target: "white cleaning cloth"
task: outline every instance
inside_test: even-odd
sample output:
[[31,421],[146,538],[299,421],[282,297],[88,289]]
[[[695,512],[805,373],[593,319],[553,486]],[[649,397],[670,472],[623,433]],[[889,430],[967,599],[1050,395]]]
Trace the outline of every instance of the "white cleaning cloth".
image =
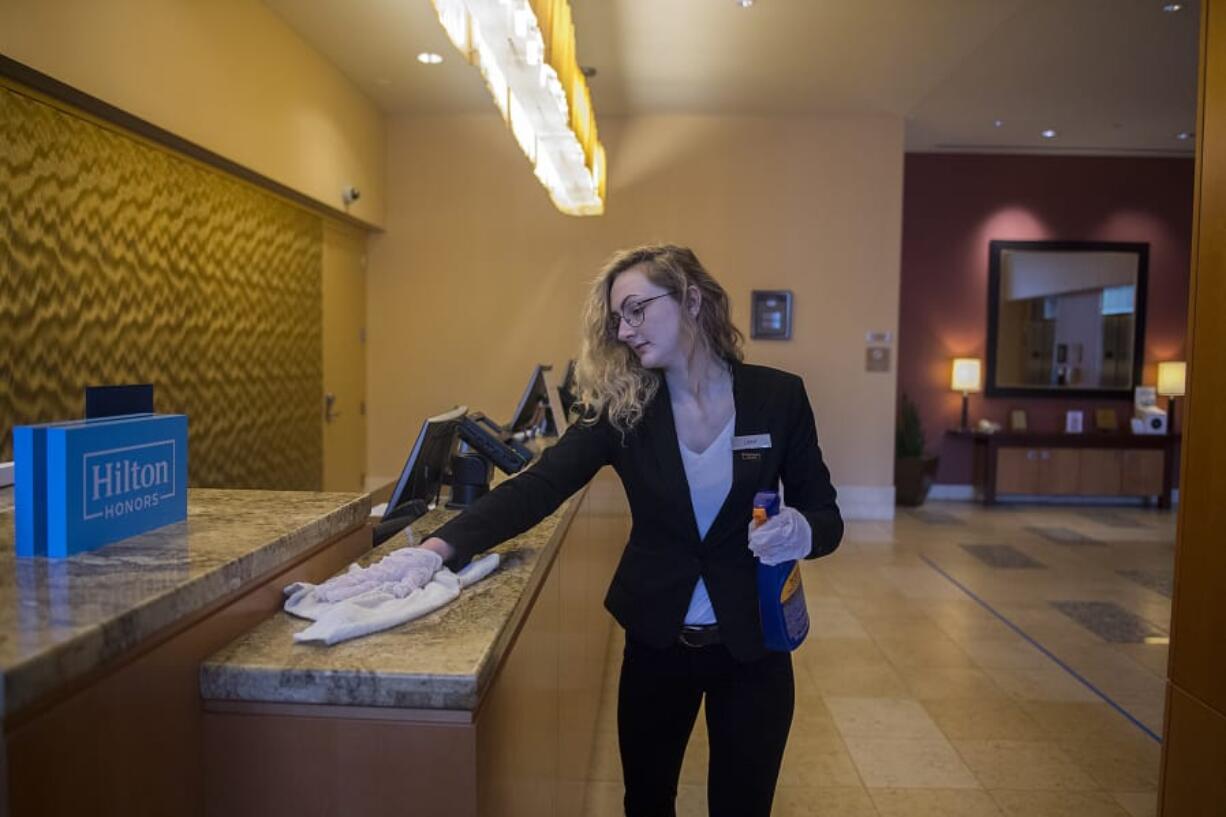
[[314,620],[313,624],[293,636],[296,642],[315,642],[331,645],[353,638],[391,628],[423,616],[455,600],[463,589],[486,577],[496,569],[500,560],[499,554],[489,554],[471,563],[457,574],[445,568],[440,569],[426,585],[403,596],[397,596],[390,585],[376,587],[335,602],[319,599],[319,586],[302,582],[291,584],[284,591],[288,597],[284,605],[285,611],[299,617]]

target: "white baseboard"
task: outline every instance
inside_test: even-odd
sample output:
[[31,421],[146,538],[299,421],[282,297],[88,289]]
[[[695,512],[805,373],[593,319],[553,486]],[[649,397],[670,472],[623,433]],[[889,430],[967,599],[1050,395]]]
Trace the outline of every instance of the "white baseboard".
[[[998,503],[1005,504],[1012,502],[1031,504],[1066,505],[1104,505],[1133,506],[1139,504],[1137,499],[1129,497],[1091,497],[1087,496],[1063,497],[1019,495],[1002,495],[997,498]],[[968,484],[933,484],[928,495],[928,501],[974,501],[974,487]],[[1179,489],[1172,489],[1172,505],[1177,505],[1179,501]]]
[[[1085,496],[1081,495],[1065,496],[1010,494],[997,496],[996,500],[999,505],[1059,506],[1108,507],[1157,507],[1148,505],[1141,497],[1119,496]],[[1177,505],[1177,498],[1173,494],[1172,503]]]
[[848,520],[892,520],[895,515],[895,490],[892,486],[837,486],[838,504],[842,517]]
[[932,485],[927,499],[938,501],[974,501],[974,487],[969,484],[938,484]]

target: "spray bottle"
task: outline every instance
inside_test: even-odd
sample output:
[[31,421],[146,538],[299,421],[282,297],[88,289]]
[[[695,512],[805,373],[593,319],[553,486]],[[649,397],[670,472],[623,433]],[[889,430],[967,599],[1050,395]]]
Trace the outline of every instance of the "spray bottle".
[[[757,562],[757,582],[765,646],[772,651],[789,652],[795,650],[803,641],[809,631],[809,619],[805,602],[798,561],[792,560],[772,566]],[[755,527],[765,523],[767,519],[779,513],[780,501],[778,493],[771,491],[761,491],[754,496],[753,519]]]

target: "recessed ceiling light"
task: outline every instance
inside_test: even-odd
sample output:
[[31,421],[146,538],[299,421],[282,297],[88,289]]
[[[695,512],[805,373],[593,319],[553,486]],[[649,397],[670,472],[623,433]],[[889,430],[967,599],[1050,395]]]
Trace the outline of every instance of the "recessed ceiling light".
[[995,128],[1000,128],[1004,126],[1004,121],[1000,119],[995,119],[993,123]]
[[1042,138],[1047,139],[1054,139],[1057,135],[1057,131],[1050,129],[1044,129],[1041,133]]
[[1193,133],[1186,131],[1180,131],[1176,136],[1177,139],[1184,141],[1191,139],[1194,135]]
[[1173,13],[1182,10],[1183,6],[1181,3],[1173,2],[1168,2],[1163,5],[1162,10],[1168,13]]
[[755,0],[734,0],[735,3],[742,8],[748,8],[754,5]]
[[416,56],[417,61],[423,64],[430,65],[435,65],[440,63],[443,61],[443,57],[437,53],[429,52],[421,52]]

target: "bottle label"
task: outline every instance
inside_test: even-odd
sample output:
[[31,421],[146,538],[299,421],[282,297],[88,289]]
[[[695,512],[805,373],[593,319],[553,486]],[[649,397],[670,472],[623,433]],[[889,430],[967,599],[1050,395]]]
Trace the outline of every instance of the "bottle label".
[[809,620],[802,587],[800,567],[797,562],[792,568],[783,586],[780,597],[784,621],[784,626],[789,639],[793,641],[798,641],[806,635],[809,627]]
[[801,577],[799,564],[794,564],[788,576],[783,585],[780,596],[780,602],[786,604],[795,592],[801,588]]

